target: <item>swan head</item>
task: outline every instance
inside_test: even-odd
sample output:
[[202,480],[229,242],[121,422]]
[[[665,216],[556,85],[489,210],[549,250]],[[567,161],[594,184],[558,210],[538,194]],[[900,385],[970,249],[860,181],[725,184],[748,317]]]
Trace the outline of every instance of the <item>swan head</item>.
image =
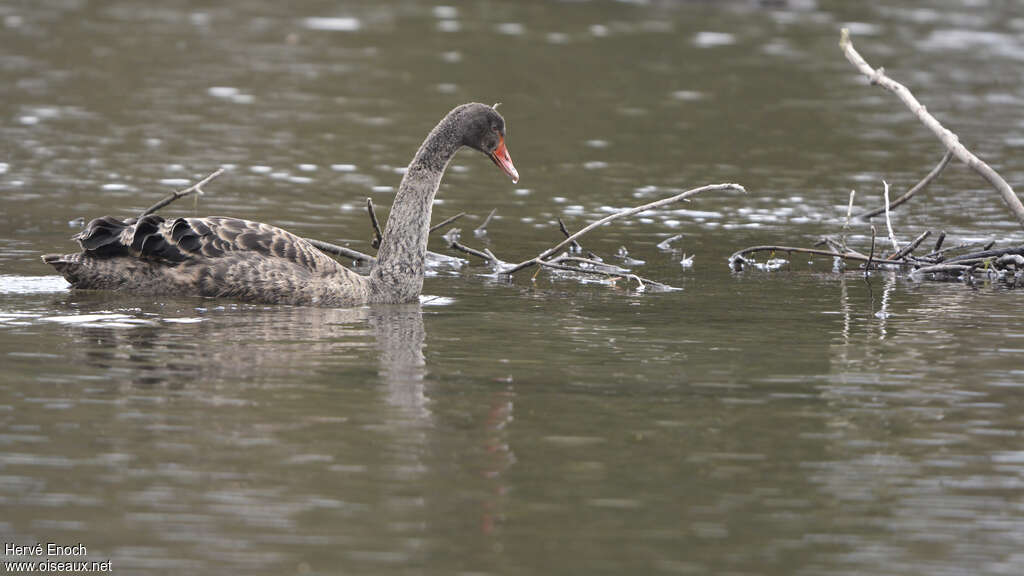
[[506,127],[505,120],[496,110],[497,105],[492,106],[478,103],[472,103],[463,105],[456,109],[460,126],[463,134],[462,144],[479,151],[486,155],[517,184],[519,175],[511,159],[505,143]]

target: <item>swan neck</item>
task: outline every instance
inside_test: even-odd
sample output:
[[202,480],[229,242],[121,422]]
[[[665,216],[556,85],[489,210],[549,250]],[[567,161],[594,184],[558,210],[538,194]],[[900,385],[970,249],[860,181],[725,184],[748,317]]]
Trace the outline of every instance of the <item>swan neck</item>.
[[446,117],[429,134],[410,163],[400,185],[386,223],[377,257],[377,265],[371,273],[371,285],[377,300],[387,302],[401,302],[414,300],[419,296],[422,286],[433,201],[448,164],[461,146],[461,139],[451,125],[450,119]]

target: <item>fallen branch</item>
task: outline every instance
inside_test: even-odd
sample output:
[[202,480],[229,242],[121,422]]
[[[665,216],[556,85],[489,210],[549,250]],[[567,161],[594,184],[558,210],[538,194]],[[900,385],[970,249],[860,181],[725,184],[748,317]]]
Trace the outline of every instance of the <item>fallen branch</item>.
[[953,152],[947,151],[937,165],[920,181],[905,193],[883,207],[867,211],[857,215],[856,218],[863,220],[869,219],[882,213],[887,210],[893,210],[909,200],[916,194],[927,187],[933,181],[937,178],[949,163],[953,157]]
[[848,29],[844,28],[841,32],[840,46],[848,60],[863,74],[869,78],[872,84],[877,84],[897,95],[918,119],[934,133],[949,151],[988,181],[1000,194],[1004,202],[1021,225],[1024,226],[1024,205],[1011,187],[996,171],[961,144],[957,135],[947,129],[933,116],[925,108],[905,86],[885,75],[884,69],[871,67],[854,48],[850,39]]
[[510,275],[523,269],[537,264],[556,253],[563,248],[593,229],[620,218],[637,214],[652,209],[682,201],[701,192],[727,190],[746,192],[744,188],[738,184],[727,183],[725,184],[708,185],[683,192],[674,196],[639,206],[619,211],[596,221],[571,235],[561,242],[530,259],[499,271],[503,274]]

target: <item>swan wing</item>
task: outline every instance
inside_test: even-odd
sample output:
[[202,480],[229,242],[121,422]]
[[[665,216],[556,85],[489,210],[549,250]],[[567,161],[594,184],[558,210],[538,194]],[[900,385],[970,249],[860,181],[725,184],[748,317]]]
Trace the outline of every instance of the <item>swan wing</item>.
[[115,256],[127,256],[174,265],[182,262],[242,255],[247,252],[270,258],[279,258],[316,273],[336,271],[341,266],[332,258],[321,252],[303,239],[282,229],[263,223],[228,217],[179,218],[168,220],[156,215],[148,215],[136,220],[124,221],[108,216],[92,220],[82,232],[74,237],[86,253],[94,257]]

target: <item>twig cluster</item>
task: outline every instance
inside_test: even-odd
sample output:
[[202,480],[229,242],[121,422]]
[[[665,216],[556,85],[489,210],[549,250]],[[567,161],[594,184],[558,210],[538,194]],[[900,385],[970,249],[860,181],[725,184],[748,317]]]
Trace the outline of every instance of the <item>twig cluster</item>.
[[[887,255],[876,255],[876,228],[871,226],[871,246],[867,255],[848,247],[846,239],[852,213],[855,193],[851,192],[846,219],[838,240],[828,236],[812,248],[776,245],[753,246],[736,252],[728,259],[734,271],[750,267],[770,270],[779,268],[779,261],[773,257],[777,252],[806,254],[833,257],[837,268],[842,269],[848,261],[861,262],[865,275],[879,268],[893,268],[906,271],[914,278],[961,279],[972,281],[978,274],[1016,281],[1024,276],[1024,245],[994,250],[994,241],[981,247],[964,245],[942,250],[946,232],[941,232],[932,251],[919,256],[914,253],[931,233],[927,230],[901,249],[892,226],[890,211],[903,204],[934,181],[955,156],[989,182],[996,190],[1015,218],[1024,226],[1024,206],[1011,187],[997,172],[962,145],[957,137],[928,112],[905,86],[886,76],[884,69],[871,67],[854,48],[847,30],[842,29],[840,46],[846,57],[870,81],[896,94],[919,120],[933,132],[946,148],[943,158],[924,178],[904,194],[890,202],[888,183],[884,182],[883,207],[857,214],[856,218],[866,220],[884,212],[888,236],[893,252]],[[758,263],[749,257],[757,253],[769,253],[769,263]]]
[[[690,197],[703,192],[716,191],[736,191],[746,193],[742,185],[729,183],[705,186],[689,190],[670,197],[638,206],[620,210],[589,224],[575,233],[570,233],[562,220],[558,219],[559,229],[566,238],[531,258],[512,265],[501,260],[489,250],[477,250],[460,243],[460,230],[454,229],[445,235],[449,248],[480,258],[492,266],[497,275],[510,276],[529,268],[548,269],[577,274],[603,276],[614,282],[620,279],[635,282],[639,291],[653,288],[659,290],[673,290],[677,288],[635,274],[628,268],[608,264],[590,250],[585,258],[576,255],[585,252],[579,241],[582,236],[599,227],[618,219],[686,200]],[[493,217],[493,210],[485,223]],[[481,236],[479,227],[475,232]]]

